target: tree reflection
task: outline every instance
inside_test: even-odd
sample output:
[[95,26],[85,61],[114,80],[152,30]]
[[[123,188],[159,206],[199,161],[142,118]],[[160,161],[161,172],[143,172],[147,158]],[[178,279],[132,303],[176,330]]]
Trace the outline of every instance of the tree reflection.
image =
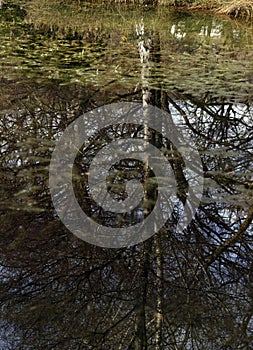
[[[2,190],[1,261],[2,271],[1,292],[3,326],[10,348],[22,348],[111,349],[113,345],[123,349],[155,347],[157,343],[157,327],[160,328],[159,348],[215,348],[250,349],[252,338],[252,280],[251,276],[252,252],[251,222],[253,217],[252,202],[252,148],[251,107],[230,102],[216,105],[206,103],[180,95],[174,96],[168,91],[162,93],[172,117],[179,114],[189,128],[201,151],[205,171],[206,183],[203,201],[194,219],[183,235],[176,235],[171,222],[153,238],[138,246],[116,250],[109,250],[91,246],[73,237],[56,218],[50,203],[47,185],[47,167],[55,138],[72,119],[68,112],[54,113],[55,99],[45,104],[31,102],[28,109],[5,115],[2,119],[1,130],[3,150],[0,166],[4,169]],[[140,343],[136,341],[136,336],[145,330],[145,336]],[[127,132],[118,128],[116,133]]]

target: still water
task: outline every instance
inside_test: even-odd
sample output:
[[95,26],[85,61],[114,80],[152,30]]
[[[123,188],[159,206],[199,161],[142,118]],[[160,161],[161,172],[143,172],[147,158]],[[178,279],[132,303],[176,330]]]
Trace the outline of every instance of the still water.
[[[89,4],[75,5],[31,1],[27,3],[4,5],[0,11],[1,65],[0,95],[1,193],[0,261],[1,349],[99,349],[103,350],[180,349],[252,349],[253,335],[253,256],[252,252],[253,180],[253,30],[252,25],[202,13],[176,12],[166,8],[140,8]],[[49,164],[56,142],[70,124],[81,115],[98,107],[115,102],[136,102],[153,105],[167,112],[168,117],[181,125],[198,148],[203,167],[204,187],[199,207],[188,228],[179,234],[176,229],[177,218],[174,214],[159,232],[143,243],[118,249],[104,248],[89,244],[77,238],[60,222],[52,203],[49,186]],[[145,138],[145,131],[134,125],[117,125],[95,135],[93,146],[85,151],[84,146],[75,162],[73,186],[80,205],[89,215],[105,225],[130,225],[136,223],[136,215],[116,216],[99,210],[90,199],[85,175],[89,170],[89,163],[100,149],[114,138]],[[178,201],[184,203],[187,190],[184,186],[183,161],[170,161],[178,182]],[[117,173],[126,166],[132,177],[144,182],[143,168],[139,162],[126,160],[125,164],[117,164],[114,169]],[[126,195],[125,180],[114,175],[110,180],[113,184],[112,195],[119,201]],[[170,155],[173,148],[166,138],[151,131],[150,136],[154,145]],[[157,195],[157,183],[148,188],[148,211],[152,211]]]

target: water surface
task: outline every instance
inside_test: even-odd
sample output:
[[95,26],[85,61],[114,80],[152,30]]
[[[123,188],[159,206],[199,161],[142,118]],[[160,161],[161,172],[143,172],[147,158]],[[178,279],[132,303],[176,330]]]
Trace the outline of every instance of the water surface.
[[[179,13],[166,9],[100,6],[84,3],[81,8],[68,4],[50,7],[42,0],[39,10],[35,3],[5,6],[0,10],[1,64],[0,98],[1,186],[1,241],[1,338],[5,349],[245,349],[251,349],[253,337],[252,309],[253,297],[252,253],[253,135],[252,123],[253,59],[253,26],[225,18],[217,18],[205,13]],[[149,103],[167,111],[172,118],[187,128],[202,158],[205,182],[201,204],[192,222],[182,235],[174,230],[176,218],[172,217],[160,232],[142,244],[120,249],[106,249],[90,245],[73,236],[59,220],[51,202],[48,184],[48,169],[51,155],[56,142],[69,124],[83,113],[108,103],[125,101]],[[75,189],[79,201],[91,216],[96,217],[97,209],[88,205],[86,184],[82,175],[89,169],[87,162],[112,135],[116,137],[143,137],[143,131],[133,127],[105,129],[102,139],[95,138],[94,147],[76,160]],[[126,194],[121,180],[113,178],[115,199]],[[108,224],[119,225],[118,218],[105,214],[100,219]],[[160,136],[156,140],[159,149],[167,150],[172,146]],[[135,163],[136,177],[141,178],[142,167]],[[131,224],[134,216],[122,217],[127,225]],[[154,188],[150,193],[151,211],[155,195]],[[178,200],[183,202],[183,195],[179,193]]]

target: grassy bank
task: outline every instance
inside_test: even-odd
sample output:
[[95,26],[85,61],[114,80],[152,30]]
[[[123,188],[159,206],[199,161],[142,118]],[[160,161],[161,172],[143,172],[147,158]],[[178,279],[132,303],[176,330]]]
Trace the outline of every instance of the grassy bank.
[[[183,8],[201,10],[212,10],[216,13],[229,15],[229,16],[237,18],[253,19],[253,0],[158,0],[157,3],[160,4],[173,6],[177,8]],[[119,0],[117,1],[123,1]]]
[[[118,4],[137,6],[149,5],[170,7],[179,10],[204,10],[213,11],[214,13],[228,15],[235,18],[240,18],[249,20],[253,20],[253,0],[66,0],[64,3],[59,0],[51,0],[47,2],[49,7],[59,7],[71,4],[74,6],[81,6],[86,3],[92,3],[96,4],[103,3],[103,5]],[[32,7],[36,7],[41,8],[41,0],[15,0],[10,2],[19,3],[23,4],[25,7],[31,5]],[[0,8],[4,3],[8,3],[8,0],[2,1],[0,0]]]
[[253,0],[108,0],[110,1],[117,2],[141,4],[146,4],[163,5],[172,6],[176,8],[184,8],[192,10],[212,10],[216,13],[224,14],[228,15],[232,17],[240,18],[253,19]]
[[233,1],[228,1],[221,6],[218,10],[217,12],[220,13],[229,15],[235,17],[239,17],[248,19],[252,19],[253,17],[253,1],[251,0],[231,0]]
[[184,7],[190,9],[209,10],[213,10],[215,13],[228,15],[232,17],[239,18],[247,19],[248,20],[253,19],[253,0],[195,0],[197,1],[191,0],[161,0],[161,2],[169,4],[175,7]]

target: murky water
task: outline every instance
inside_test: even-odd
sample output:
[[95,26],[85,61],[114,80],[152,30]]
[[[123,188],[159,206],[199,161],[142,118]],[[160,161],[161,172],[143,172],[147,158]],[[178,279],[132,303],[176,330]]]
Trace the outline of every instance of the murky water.
[[[42,0],[39,5],[36,1],[20,6],[5,6],[0,10],[1,66],[0,94],[1,190],[1,237],[0,241],[1,259],[0,301],[1,305],[1,340],[3,349],[230,349],[251,349],[253,337],[252,309],[253,297],[252,249],[253,141],[252,116],[253,78],[253,30],[251,25],[201,13],[177,13],[167,9],[156,9],[84,4],[80,7],[69,4],[51,7]],[[177,216],[173,215],[158,233],[142,244],[119,249],[103,248],[91,245],[75,237],[60,221],[52,204],[49,188],[49,164],[56,142],[70,123],[86,112],[103,105],[117,102],[137,102],[151,104],[164,110],[172,120],[186,130],[198,149],[203,164],[204,182],[203,197],[193,220],[183,234],[176,231]],[[128,226],[139,221],[141,208],[132,215],[115,216],[101,211],[90,200],[85,174],[89,171],[89,162],[103,146],[114,138],[145,138],[145,130],[137,125],[115,125],[94,136],[94,144],[76,159],[74,171],[74,189],[80,205],[94,219],[108,226]],[[140,163],[127,161],[116,165],[111,180],[114,186],[110,193],[119,201],[126,196],[125,178],[117,178],[117,171],[128,168],[128,180],[134,177],[143,182],[143,170]],[[185,204],[186,188],[181,184],[183,164],[171,161],[178,184],[178,201]],[[153,144],[165,153],[173,147],[162,135],[151,132],[150,137]],[[157,195],[157,183],[148,188],[148,212],[140,218],[152,211]]]

